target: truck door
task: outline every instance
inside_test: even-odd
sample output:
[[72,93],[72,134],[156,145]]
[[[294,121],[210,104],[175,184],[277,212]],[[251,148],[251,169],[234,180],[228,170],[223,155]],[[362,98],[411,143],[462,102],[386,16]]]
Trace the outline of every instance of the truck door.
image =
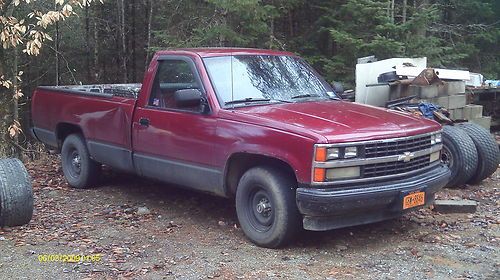
[[206,101],[205,91],[195,64],[190,57],[178,56],[158,57],[156,73],[150,89],[150,95],[146,105],[138,104],[133,121],[133,135],[134,163],[137,172],[142,175],[167,182],[215,193],[220,192],[216,188],[222,188],[222,171],[214,166],[213,140],[215,136],[216,124],[216,119],[210,112],[209,104],[202,101],[200,104],[186,104],[177,98],[186,94],[192,94],[198,90]]

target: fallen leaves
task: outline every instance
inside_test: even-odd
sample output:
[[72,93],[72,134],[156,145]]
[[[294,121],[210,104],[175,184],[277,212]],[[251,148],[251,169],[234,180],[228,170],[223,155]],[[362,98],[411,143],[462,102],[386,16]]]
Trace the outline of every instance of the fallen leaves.
[[[155,215],[148,209],[147,213],[137,213],[138,206],[125,204],[104,204],[100,201],[90,200],[84,195],[86,191],[76,191],[68,186],[60,167],[60,160],[58,156],[49,156],[41,161],[27,162],[26,166],[32,178],[32,182],[35,199],[35,208],[33,220],[30,224],[22,227],[0,229],[0,241],[11,240],[16,248],[39,244],[53,244],[60,249],[65,247],[64,252],[40,252],[44,253],[81,254],[87,255],[96,254],[103,254],[102,262],[92,264],[88,268],[84,262],[71,269],[66,267],[64,272],[85,274],[89,276],[106,274],[114,278],[120,278],[137,277],[159,268],[162,264],[150,267],[146,266],[131,270],[126,266],[131,260],[141,258],[144,254],[144,248],[132,248],[137,246],[136,242],[132,241],[108,243],[98,231],[102,229],[101,225],[106,225],[106,228],[115,228],[119,230],[125,228],[138,229],[142,224],[155,220]],[[171,220],[165,230],[169,233],[182,226]],[[92,277],[88,279],[96,279]]]
[[[304,275],[316,275],[320,278],[333,278],[352,279],[381,276],[390,269],[398,271],[389,261],[409,265],[417,261],[424,264],[434,260],[435,255],[442,254],[448,257],[458,253],[493,254],[500,240],[491,230],[499,220],[495,194],[499,190],[494,188],[483,190],[474,187],[466,190],[445,190],[440,195],[447,197],[477,197],[482,207],[474,214],[452,216],[435,213],[427,209],[421,209],[398,220],[381,224],[336,231],[335,236],[310,234],[306,235],[297,248],[289,248],[277,252],[257,248],[246,242],[236,223],[233,206],[214,207],[223,203],[180,190],[169,191],[161,186],[154,190],[143,184],[143,179],[131,182],[129,178],[116,173],[106,174],[105,180],[112,181],[114,185],[105,184],[99,189],[75,190],[70,188],[63,177],[58,156],[48,156],[45,160],[25,163],[32,177],[35,199],[35,213],[32,223],[24,227],[0,229],[0,248],[6,244],[29,255],[33,249],[37,254],[78,252],[87,255],[102,254],[102,261],[98,263],[77,263],[58,267],[58,273],[67,273],[68,278],[101,279],[133,279],[170,277],[230,279],[283,278]],[[146,213],[138,213],[139,207],[147,207]],[[441,268],[450,264],[442,262],[435,265]],[[380,263],[379,258],[385,259],[388,263]],[[260,268],[263,262],[270,267]],[[315,240],[311,236],[325,236]],[[335,258],[345,263],[334,263]],[[432,276],[433,271],[422,271]]]

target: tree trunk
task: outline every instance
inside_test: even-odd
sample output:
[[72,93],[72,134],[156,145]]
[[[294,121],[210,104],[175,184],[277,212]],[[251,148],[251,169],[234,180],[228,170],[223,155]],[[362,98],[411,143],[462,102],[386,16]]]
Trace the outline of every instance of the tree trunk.
[[123,77],[123,82],[126,83],[128,82],[127,67],[126,46],[126,36],[125,32],[126,28],[125,23],[125,1],[123,0],[118,0],[120,9],[119,16],[119,20],[121,44],[121,66]]
[[3,75],[5,75],[4,68],[5,62],[4,49],[2,48],[0,48],[0,78]]
[[56,86],[59,86],[60,78],[60,70],[59,51],[60,44],[59,41],[60,41],[59,26],[58,22],[56,22],[55,27],[56,35],[54,40],[55,50],[55,79]]
[[270,32],[269,43],[269,47],[270,49],[273,48],[274,44],[274,36],[275,22],[274,18],[271,18],[270,23]]
[[[423,13],[428,8],[429,4],[429,0],[421,0],[417,8],[416,12]],[[416,34],[419,36],[425,37],[427,33],[427,26],[421,26],[416,30]]]
[[100,48],[99,39],[99,27],[97,21],[94,21],[94,32],[93,37],[94,43],[93,62],[94,80],[98,83],[100,79],[101,69],[100,71],[99,62],[99,46]]
[[390,22],[393,23],[395,22],[395,0],[391,0],[390,3]]
[[150,7],[148,16],[147,31],[146,53],[145,68],[145,73],[148,69],[148,67],[151,53],[150,50],[151,42],[152,24],[154,7],[153,2],[154,4],[153,0],[146,0],[146,6],[149,2]]
[[[17,76],[19,72],[18,65],[18,57],[19,59],[18,51],[18,47],[15,47],[13,51],[14,52],[13,63],[13,78],[12,80],[13,96],[15,96],[20,85],[19,85],[18,81]],[[18,98],[14,97],[16,98],[13,98],[12,110],[13,120],[13,125],[15,125],[20,124],[19,117],[19,105]],[[19,148],[19,138],[17,133],[16,131],[16,135],[12,139],[15,145],[13,148],[15,157],[20,158],[21,154]]]
[[90,9],[89,5],[85,5],[85,42],[86,62],[87,82],[89,84],[92,80],[91,69],[91,65],[90,44],[90,26],[89,9]]
[[407,19],[407,0],[403,0],[402,11],[402,22],[403,24],[406,23]]
[[[224,8],[221,8],[220,12],[219,10],[220,24],[222,26],[226,26],[228,25],[227,21],[227,17],[228,13]],[[224,34],[220,33],[219,34],[219,38],[218,47],[224,47],[226,43],[226,38]]]
[[[100,61],[99,70],[100,68],[99,73],[100,73],[99,80],[100,82],[104,82],[106,78],[107,76],[108,78],[107,68],[107,64],[110,62],[112,62],[112,60],[105,58]],[[100,5],[100,18],[104,18],[106,13],[105,10],[105,5]],[[102,45],[102,49],[100,49],[105,51],[106,47],[106,44],[103,44],[99,41],[99,44],[95,46]],[[104,40],[105,36],[101,36],[103,43],[104,43]],[[105,32],[107,31],[103,31],[104,34],[107,35]],[[103,30],[105,30],[104,28],[103,26]],[[98,38],[99,39],[100,41],[100,38]]]
[[131,12],[132,24],[131,22],[132,27],[131,42],[132,46],[131,47],[132,51],[131,56],[132,79],[134,83],[137,79],[136,54],[136,0],[132,0],[131,3]]

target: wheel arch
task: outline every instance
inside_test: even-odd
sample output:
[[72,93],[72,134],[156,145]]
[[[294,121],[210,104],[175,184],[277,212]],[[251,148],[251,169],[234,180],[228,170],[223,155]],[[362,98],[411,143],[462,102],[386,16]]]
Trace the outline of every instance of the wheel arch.
[[284,160],[272,156],[254,153],[242,152],[233,153],[228,159],[224,172],[224,189],[227,197],[234,197],[239,180],[244,173],[251,168],[258,166],[269,166],[276,167],[282,170],[297,182],[297,176],[291,164]]
[[62,122],[57,124],[55,132],[59,150],[61,150],[62,146],[63,143],[66,137],[72,134],[79,133],[83,135],[84,137],[83,131],[80,126],[75,124]]

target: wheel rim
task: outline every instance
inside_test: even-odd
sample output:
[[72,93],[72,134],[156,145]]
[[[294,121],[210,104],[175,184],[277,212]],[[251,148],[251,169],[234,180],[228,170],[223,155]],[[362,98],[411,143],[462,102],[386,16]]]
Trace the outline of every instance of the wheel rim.
[[67,159],[69,163],[69,171],[72,177],[77,177],[80,175],[81,171],[81,157],[77,150],[76,149],[72,149],[70,153],[68,153],[68,157]]
[[247,215],[249,219],[250,223],[254,229],[261,232],[268,231],[272,227],[274,220],[274,211],[270,196],[267,191],[260,187],[255,187],[254,190],[250,194],[247,203]]
[[444,146],[443,149],[441,156],[441,158],[442,162],[446,164],[451,170],[451,168],[454,164],[454,160],[451,152],[448,147]]

